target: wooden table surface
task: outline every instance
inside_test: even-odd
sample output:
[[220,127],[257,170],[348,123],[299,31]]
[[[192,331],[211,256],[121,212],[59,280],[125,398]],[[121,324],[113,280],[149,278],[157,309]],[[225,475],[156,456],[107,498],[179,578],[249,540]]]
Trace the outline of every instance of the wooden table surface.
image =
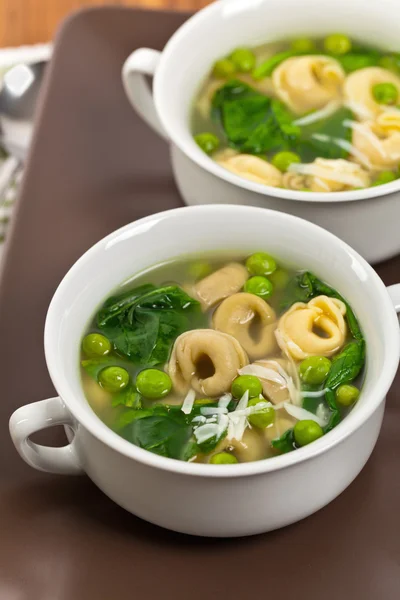
[[0,0],[0,47],[25,45],[46,42],[52,39],[60,23],[69,13],[85,6],[118,5],[138,6],[156,9],[195,10],[207,5],[211,0]]

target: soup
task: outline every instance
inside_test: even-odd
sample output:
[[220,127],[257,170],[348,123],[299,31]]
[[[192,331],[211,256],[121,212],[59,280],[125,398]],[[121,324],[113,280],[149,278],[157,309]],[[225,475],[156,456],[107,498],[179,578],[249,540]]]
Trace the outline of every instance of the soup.
[[132,278],[107,298],[94,317],[83,338],[81,346],[82,384],[90,406],[103,422],[126,440],[154,453],[174,459],[214,464],[229,464],[265,459],[305,446],[329,432],[343,419],[359,397],[365,357],[365,344],[360,326],[350,306],[338,292],[311,273],[286,268],[265,252],[258,252],[248,257],[218,256],[203,260],[188,258],[160,265]]
[[302,39],[250,48],[239,48],[216,62],[195,101],[192,118],[192,129],[196,142],[212,159],[233,173],[255,182],[274,187],[311,192],[334,192],[359,189],[391,182],[399,177],[400,151],[400,54],[391,54],[359,44],[340,34],[333,34],[322,40]]

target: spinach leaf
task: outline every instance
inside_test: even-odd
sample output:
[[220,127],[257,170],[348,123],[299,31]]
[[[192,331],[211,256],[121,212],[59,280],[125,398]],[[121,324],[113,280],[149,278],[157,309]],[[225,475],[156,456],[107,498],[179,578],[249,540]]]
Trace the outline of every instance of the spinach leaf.
[[130,384],[123,390],[113,395],[112,402],[112,406],[115,407],[121,405],[131,408],[136,409],[142,409],[142,397],[140,394],[132,384]]
[[216,91],[212,103],[212,114],[214,119],[220,122],[231,146],[243,152],[255,154],[259,154],[276,149],[290,149],[291,145],[300,135],[300,128],[292,124],[293,117],[283,104],[276,99],[272,100],[241,81],[232,80]]
[[285,290],[280,306],[281,310],[284,311],[288,310],[294,303],[299,302],[306,303],[315,296],[313,286],[308,272],[304,272],[293,277],[289,282]]
[[365,359],[365,344],[363,340],[351,342],[333,359],[331,369],[326,382],[326,387],[334,390],[339,386],[345,383],[349,383],[357,377],[363,367]]
[[133,423],[136,420],[150,416],[153,414],[151,409],[149,410],[143,409],[127,409],[118,415],[115,421],[113,426],[118,433],[119,433],[129,425]]
[[325,398],[329,407],[331,411],[331,415],[328,423],[324,429],[324,433],[327,433],[333,429],[341,420],[341,415],[338,406],[337,406],[335,393],[332,389],[328,389],[325,394]]
[[[156,404],[150,408],[138,410],[126,410],[118,417],[114,426],[121,436],[133,443],[156,454],[182,460],[188,460],[198,453],[207,453],[213,450],[226,435],[226,431],[221,435],[212,437],[199,445],[195,438],[192,422],[193,418],[201,413],[202,405],[194,406],[192,412],[188,415],[183,413],[180,406],[172,406]],[[217,406],[219,402],[207,403],[207,406]]]
[[239,148],[245,143],[251,134],[258,126],[264,122],[269,111],[271,102],[271,99],[260,93],[241,81],[233,80],[227,83],[215,92],[212,102],[212,115],[215,120],[220,121],[225,132],[231,144]]
[[346,307],[346,317],[351,333],[356,340],[363,340],[363,335],[357,319],[352,309],[345,299],[334,289],[323,282],[310,272],[305,272],[294,277],[289,283],[286,289],[281,305],[281,310],[286,311],[296,302],[307,302],[313,298],[320,295],[325,295],[329,297],[338,299],[345,303]]
[[136,414],[131,423],[121,430],[120,434],[126,439],[140,447],[159,455],[177,459],[190,458],[189,454],[195,451],[196,447],[193,441],[189,444],[192,434],[192,427],[187,421],[186,415],[180,409],[171,409],[162,405],[156,405],[152,410],[134,411]]
[[132,290],[123,293],[118,296],[113,296],[107,299],[102,308],[97,315],[97,323],[99,328],[103,328],[124,311],[129,308],[142,296],[155,289],[155,286],[151,284],[145,284]]
[[292,51],[288,50],[274,55],[266,60],[254,69],[252,73],[252,77],[256,80],[260,80],[271,75],[277,66],[278,66],[284,61],[294,56],[301,54],[300,52]]
[[[182,333],[190,328],[192,321],[196,326],[200,326],[201,312],[199,302],[190,297],[180,288],[176,286],[167,286],[151,290],[141,295],[137,295],[139,288],[133,292],[131,300],[114,298],[110,318],[109,307],[105,304],[98,315],[97,321],[100,329],[113,343],[118,352],[124,355],[137,365],[153,366],[165,362],[168,358],[171,346],[176,338]],[[122,303],[124,308],[119,309]]]
[[361,53],[354,52],[350,53],[340,56],[335,56],[336,60],[338,60],[342,66],[346,73],[351,73],[357,70],[373,66],[379,65],[380,56],[379,52],[375,51],[370,51],[368,52],[359,52]]
[[[318,408],[321,403],[322,398],[323,394],[322,395],[318,397],[310,396],[304,396],[303,398],[302,407],[310,412],[314,414],[316,414]],[[304,385],[303,383],[302,385],[302,392],[313,391],[319,391],[315,387],[314,390],[307,390]],[[319,386],[320,390],[322,386]]]
[[294,437],[294,431],[292,427],[286,431],[280,438],[274,439],[271,443],[274,448],[279,451],[280,455],[281,454],[287,453],[297,448],[296,447]]
[[291,145],[295,143],[300,134],[300,128],[293,124],[293,115],[287,110],[285,106],[276,99],[272,99],[269,113],[266,121],[257,127],[240,149],[246,153],[258,154],[280,149],[290,149]]
[[306,126],[302,126],[299,141],[297,145],[297,151],[304,162],[311,162],[317,157],[332,159],[346,158],[348,155],[348,150],[344,149],[340,144],[343,140],[351,143],[352,131],[345,122],[353,119],[352,112],[346,108],[340,108],[332,115],[324,120],[317,121]]

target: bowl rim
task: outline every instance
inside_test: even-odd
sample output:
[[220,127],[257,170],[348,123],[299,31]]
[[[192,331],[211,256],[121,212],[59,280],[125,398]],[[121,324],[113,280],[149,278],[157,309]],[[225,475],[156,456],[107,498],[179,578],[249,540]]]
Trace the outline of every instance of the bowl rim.
[[[44,337],[45,354],[48,371],[58,394],[76,420],[91,434],[111,449],[129,458],[149,466],[176,473],[194,476],[211,477],[238,477],[262,474],[290,467],[320,455],[343,441],[361,427],[382,403],[395,377],[400,357],[400,333],[397,315],[386,287],[372,267],[353,249],[337,237],[326,230],[301,218],[267,209],[248,206],[214,205],[200,205],[202,206],[183,207],[157,213],[130,223],[104,237],[84,253],[71,267],[59,285],[50,303],[46,318]],[[64,377],[58,365],[61,360],[60,353],[52,353],[60,322],[55,316],[63,304],[64,290],[68,288],[77,271],[88,262],[94,260],[98,253],[117,239],[121,240],[127,232],[133,232],[162,219],[173,221],[177,214],[192,213],[194,222],[199,214],[204,213],[233,212],[238,213],[251,212],[256,217],[280,218],[324,233],[328,242],[342,248],[369,273],[367,287],[374,286],[381,297],[383,319],[379,326],[384,329],[385,347],[388,357],[377,381],[373,382],[367,400],[357,411],[353,411],[334,429],[313,443],[290,453],[263,460],[232,465],[214,465],[185,462],[157,455],[138,447],[124,439],[105,425],[93,411],[88,412],[81,407],[80,403],[72,401],[72,408],[69,399],[74,395],[69,385],[69,381]]]
[[[179,45],[191,36],[191,32],[215,14],[223,10],[225,0],[217,0],[193,15],[178,28],[174,34],[170,37],[161,53],[160,60],[155,73],[153,83],[153,89],[154,101],[157,113],[169,139],[190,159],[200,167],[228,183],[259,194],[293,201],[317,203],[334,203],[351,202],[382,197],[400,191],[400,179],[378,186],[374,186],[358,190],[352,190],[326,193],[322,192],[309,192],[283,189],[257,183],[235,174],[222,167],[203,152],[194,141],[192,136],[187,140],[181,138],[175,131],[170,122],[170,114],[166,104],[163,100],[163,89],[167,82],[164,73],[166,66],[176,52],[180,52]],[[190,129],[189,121],[186,128]]]

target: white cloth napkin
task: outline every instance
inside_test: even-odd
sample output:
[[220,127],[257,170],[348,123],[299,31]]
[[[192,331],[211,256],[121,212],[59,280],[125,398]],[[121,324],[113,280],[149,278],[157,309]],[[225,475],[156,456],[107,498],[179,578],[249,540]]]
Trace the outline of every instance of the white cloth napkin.
[[[27,123],[14,124],[11,120],[3,120],[2,125],[4,138],[3,142],[8,151],[12,156],[16,156],[18,160],[8,160],[6,154],[0,158],[0,187],[4,190],[0,196],[0,261],[2,255],[3,247],[14,205],[23,172],[23,164],[27,155],[32,134],[32,126]],[[21,62],[28,63],[40,61],[46,61],[51,58],[52,50],[52,44],[39,45],[0,49],[0,81],[5,72],[11,67]],[[17,162],[21,164],[15,171],[15,166]]]

